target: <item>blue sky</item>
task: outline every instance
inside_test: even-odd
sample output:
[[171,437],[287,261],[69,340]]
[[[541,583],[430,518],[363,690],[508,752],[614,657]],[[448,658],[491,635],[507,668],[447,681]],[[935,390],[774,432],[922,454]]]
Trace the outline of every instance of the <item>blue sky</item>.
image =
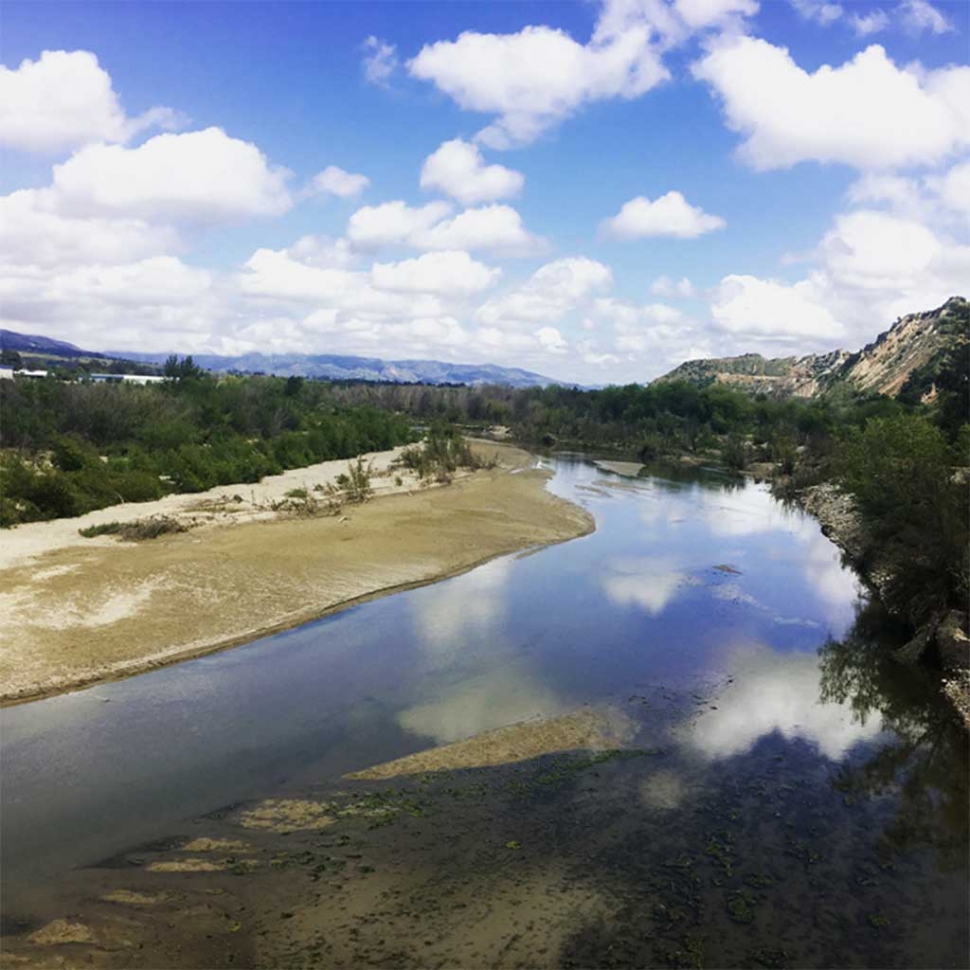
[[750,351],[785,355],[862,345],[902,313],[934,306],[970,282],[970,25],[966,3],[842,3],[802,0],[609,0],[579,3],[5,3],[0,81],[0,246],[0,308],[5,326],[98,348],[233,352],[253,350],[352,353],[512,364],[583,382],[647,380],[689,357]]

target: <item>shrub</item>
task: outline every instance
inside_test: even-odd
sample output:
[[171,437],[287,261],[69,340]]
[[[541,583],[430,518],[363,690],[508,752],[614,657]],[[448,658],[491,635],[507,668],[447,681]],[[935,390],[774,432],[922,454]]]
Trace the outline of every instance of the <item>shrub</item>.
[[854,496],[874,541],[893,566],[894,577],[887,598],[916,627],[947,607],[964,608],[968,592],[968,509],[966,487],[955,479],[952,466],[953,453],[942,431],[920,416],[901,414],[894,417],[872,419],[862,432],[850,436],[841,445],[836,456],[836,468],[841,485]]
[[412,447],[404,450],[398,460],[399,464],[418,474],[421,479],[432,478],[440,483],[449,483],[454,472],[461,468],[474,470],[486,467],[494,467],[498,458],[486,462],[476,456],[465,438],[455,429],[435,426],[428,432],[423,446]]
[[90,538],[102,535],[117,535],[125,541],[138,541],[156,538],[165,534],[179,533],[187,531],[185,526],[172,517],[166,516],[154,516],[149,518],[126,522],[114,521],[79,529],[79,534],[86,538]]
[[337,477],[337,483],[346,493],[348,500],[354,503],[362,503],[372,496],[373,490],[371,483],[371,472],[369,466],[365,466],[362,456],[358,457],[356,463],[348,463],[348,472]]
[[747,444],[741,436],[731,434],[727,439],[722,449],[722,459],[729,469],[736,471],[741,471],[747,467],[748,461]]

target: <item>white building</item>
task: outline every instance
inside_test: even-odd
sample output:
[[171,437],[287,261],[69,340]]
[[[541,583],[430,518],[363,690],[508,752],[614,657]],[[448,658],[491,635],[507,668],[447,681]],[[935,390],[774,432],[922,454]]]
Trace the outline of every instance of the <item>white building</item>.
[[111,373],[98,373],[89,375],[90,380],[95,382],[114,383],[131,383],[143,385],[153,383],[162,382],[169,379],[163,376],[151,375],[117,374]]

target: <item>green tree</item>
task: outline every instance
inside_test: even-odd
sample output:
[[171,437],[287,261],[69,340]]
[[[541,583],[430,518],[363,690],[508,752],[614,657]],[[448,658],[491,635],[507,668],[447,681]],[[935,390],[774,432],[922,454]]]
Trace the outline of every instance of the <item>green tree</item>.
[[944,609],[965,607],[968,589],[968,518],[967,489],[954,474],[952,448],[940,429],[919,415],[901,414],[894,417],[872,419],[862,432],[849,436],[841,445],[835,462],[842,484],[855,498],[876,545],[890,560],[895,575],[889,590],[890,605],[901,611],[917,627]]

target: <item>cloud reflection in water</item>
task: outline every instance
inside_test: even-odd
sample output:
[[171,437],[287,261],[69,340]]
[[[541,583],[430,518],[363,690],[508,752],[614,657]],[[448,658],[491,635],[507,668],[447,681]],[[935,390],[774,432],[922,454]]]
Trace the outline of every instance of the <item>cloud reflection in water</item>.
[[491,561],[453,580],[428,588],[422,596],[413,599],[419,644],[431,669],[439,669],[468,661],[484,644],[492,647],[501,638],[507,615],[507,589],[513,558],[506,557]]
[[813,655],[776,653],[765,646],[753,646],[737,651],[728,667],[734,671],[735,680],[716,698],[716,709],[707,710],[677,732],[685,745],[710,758],[725,758],[746,753],[763,737],[777,731],[788,740],[799,738],[813,742],[824,756],[834,761],[841,760],[855,744],[875,738],[883,728],[879,712],[873,712],[864,725],[855,717],[849,703],[820,703],[820,670],[818,658]]
[[467,679],[441,692],[434,700],[406,709],[398,715],[398,724],[408,732],[432,738],[439,743],[447,743],[471,737],[485,731],[522,721],[534,716],[549,717],[565,713],[567,708],[553,691],[541,685],[520,663]]
[[624,558],[613,561],[608,567],[609,573],[601,578],[603,588],[610,600],[618,606],[635,605],[653,616],[658,616],[675,597],[682,587],[698,584],[696,580],[677,569],[672,561],[664,559],[636,558]]

